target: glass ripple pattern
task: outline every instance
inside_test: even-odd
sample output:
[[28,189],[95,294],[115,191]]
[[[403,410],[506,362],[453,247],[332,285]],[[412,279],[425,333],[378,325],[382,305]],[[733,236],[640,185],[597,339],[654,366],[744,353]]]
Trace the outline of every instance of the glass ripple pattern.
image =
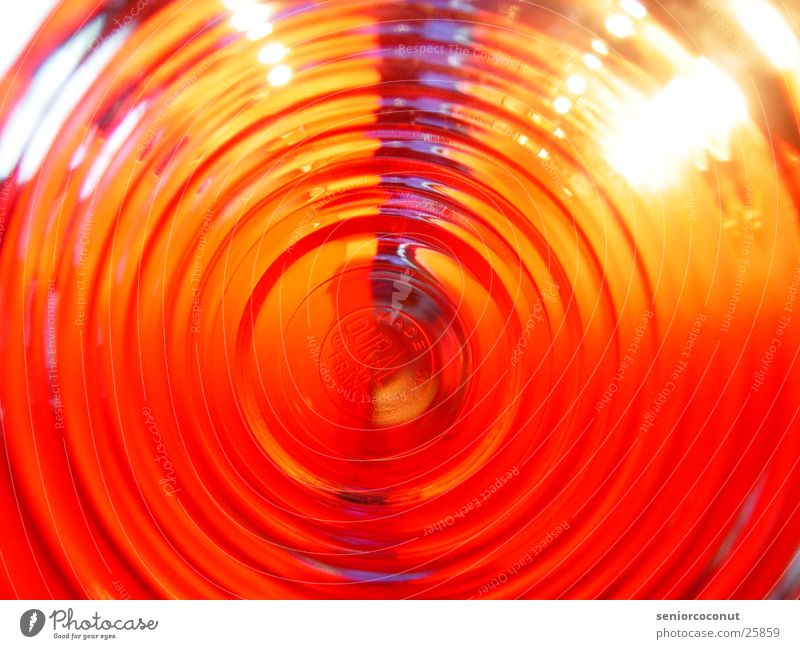
[[797,16],[761,1],[700,3],[428,1],[249,2],[245,0],[70,0],[58,3],[0,81],[0,249],[1,595],[25,598],[797,598],[800,593],[800,398],[800,272],[798,91]]

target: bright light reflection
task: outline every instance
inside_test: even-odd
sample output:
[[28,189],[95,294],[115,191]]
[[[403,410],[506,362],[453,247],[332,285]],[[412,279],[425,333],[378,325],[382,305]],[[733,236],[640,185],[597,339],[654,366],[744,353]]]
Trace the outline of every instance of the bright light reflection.
[[589,68],[593,70],[599,70],[602,66],[600,59],[596,56],[590,53],[586,53],[583,58],[584,64]]
[[268,81],[274,86],[283,86],[290,81],[292,74],[291,69],[286,65],[279,65],[272,69],[267,76]]
[[254,41],[265,37],[270,35],[273,31],[273,27],[270,22],[266,22],[255,26],[248,30],[246,34],[247,38]]
[[580,95],[584,93],[586,89],[587,85],[585,79],[578,75],[573,75],[568,78],[566,82],[568,88],[573,94]]
[[[104,67],[122,45],[129,30],[122,30],[115,35],[106,40],[91,56],[66,78],[63,87],[38,120],[37,129],[29,143],[20,163],[18,179],[22,182],[32,177],[36,172],[50,150],[62,127],[86,92],[96,80]],[[58,85],[54,83],[54,88],[58,89]]]
[[755,43],[777,68],[785,70],[800,66],[800,49],[797,38],[781,13],[771,5],[763,0],[733,0],[733,10],[743,29],[748,33]]
[[142,102],[130,111],[113,132],[103,146],[93,163],[85,179],[79,195],[82,200],[86,198],[94,192],[99,182],[112,162],[116,154],[130,136],[145,113],[147,102]]
[[563,114],[567,113],[571,109],[572,105],[571,100],[563,96],[559,96],[554,100],[553,104],[554,108],[558,113]]
[[621,0],[620,5],[623,10],[635,19],[640,20],[644,19],[647,15],[647,10],[641,3],[636,0]]
[[243,32],[247,32],[257,28],[261,28],[263,24],[267,22],[271,12],[268,6],[261,4],[249,4],[235,10],[231,19],[231,25],[236,29]]
[[264,47],[260,52],[258,58],[261,63],[270,65],[274,65],[284,59],[287,53],[287,49],[281,43],[273,42]]
[[704,59],[699,59],[693,72],[678,76],[653,98],[618,116],[617,136],[606,145],[606,156],[610,164],[633,184],[644,189],[658,190],[678,182],[687,165],[694,163],[701,167],[710,153],[721,160],[729,157],[730,138],[736,126],[746,121],[748,117],[746,101],[742,92],[732,79]]
[[69,79],[99,32],[101,21],[94,21],[50,55],[39,67],[17,105],[11,113],[0,135],[0,178],[4,178],[12,172],[24,153],[31,137],[43,127],[48,111],[48,107],[52,105],[61,89],[65,79]]
[[618,38],[626,38],[630,36],[634,33],[634,27],[632,21],[627,16],[616,14],[608,17],[605,23],[606,28],[610,33]]

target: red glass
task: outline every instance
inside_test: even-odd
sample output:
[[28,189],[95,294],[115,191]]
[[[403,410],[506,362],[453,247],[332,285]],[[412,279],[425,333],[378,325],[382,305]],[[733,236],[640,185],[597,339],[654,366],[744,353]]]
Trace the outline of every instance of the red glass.
[[0,82],[0,367],[2,559],[0,594],[6,597],[167,598],[471,598],[797,598],[800,491],[796,295],[800,284],[797,121],[792,108],[800,66],[776,66],[736,24],[731,4],[710,11],[682,1],[637,17],[608,2],[274,2],[108,3],[60,2]]

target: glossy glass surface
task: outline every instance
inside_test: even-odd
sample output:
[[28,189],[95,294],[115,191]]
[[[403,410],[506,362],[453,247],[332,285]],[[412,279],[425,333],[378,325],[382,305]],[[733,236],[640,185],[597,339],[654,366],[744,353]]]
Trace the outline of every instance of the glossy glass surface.
[[0,444],[1,594],[22,597],[320,597],[751,598],[799,596],[800,456],[798,150],[798,16],[759,0],[671,3],[436,1],[247,2],[243,0],[93,2],[59,2],[0,82]]

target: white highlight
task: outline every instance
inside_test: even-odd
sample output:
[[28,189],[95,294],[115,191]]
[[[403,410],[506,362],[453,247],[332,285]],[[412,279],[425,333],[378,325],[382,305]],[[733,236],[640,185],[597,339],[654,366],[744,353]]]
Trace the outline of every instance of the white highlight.
[[64,123],[124,41],[128,29],[120,31],[104,42],[87,61],[83,64],[68,78],[64,87],[54,98],[27,147],[20,164],[19,176],[21,181],[28,180],[37,172]]
[[248,39],[255,41],[270,35],[273,30],[273,25],[269,22],[265,22],[252,28],[248,30],[246,35]]
[[638,20],[644,19],[647,15],[647,10],[641,3],[636,0],[621,0],[620,5],[623,10],[632,17]]
[[289,82],[292,76],[292,72],[288,65],[281,65],[277,66],[270,71],[267,76],[268,81],[274,86],[282,86]]
[[273,65],[283,60],[287,53],[286,47],[277,42],[273,42],[264,47],[259,54],[258,59],[261,63],[266,64]]
[[85,199],[94,192],[102,176],[107,170],[113,160],[115,155],[129,137],[144,114],[146,107],[146,102],[142,102],[129,112],[104,144],[88,173],[81,189],[80,196],[81,200]]
[[578,75],[573,75],[568,78],[566,82],[567,87],[572,94],[580,95],[584,93],[587,87],[587,84],[584,78]]
[[564,114],[568,112],[571,108],[572,104],[571,100],[563,96],[559,96],[554,100],[553,105],[555,110],[560,114]]
[[583,57],[583,61],[586,66],[592,70],[598,70],[602,67],[602,63],[598,57],[590,53],[586,53]]
[[243,8],[255,3],[255,0],[223,0],[223,4],[228,10],[235,11]]
[[618,38],[626,38],[630,36],[634,33],[634,27],[632,22],[629,17],[619,14],[615,14],[607,17],[605,24],[606,29],[613,35]]
[[[65,82],[73,72],[81,59],[88,50],[100,27],[100,21],[96,20],[82,30],[49,57],[35,74],[27,92],[13,110],[5,127],[0,135],[0,178],[9,175],[20,160],[30,140],[40,126],[52,131],[52,124],[45,126],[41,124],[48,110]],[[43,134],[42,141],[47,138]]]
[[606,156],[610,164],[633,184],[646,189],[659,190],[680,181],[683,170],[692,163],[702,168],[709,153],[722,160],[730,156],[730,138],[735,128],[748,119],[746,100],[741,90],[732,79],[705,59],[698,59],[694,71],[676,77],[650,101],[643,100],[632,105],[618,116],[617,134],[606,144]]
[[762,0],[733,0],[733,9],[739,22],[745,31],[775,67],[784,70],[800,67],[800,49],[797,38],[781,13],[769,3]]
[[236,29],[243,32],[247,32],[256,28],[267,22],[271,14],[270,8],[262,4],[248,4],[234,11],[231,21],[231,25]]
[[40,24],[56,5],[59,0],[27,0],[23,3],[10,7],[3,6],[4,16],[0,23],[0,42],[2,46],[0,50],[0,76],[3,76],[24,49]]

